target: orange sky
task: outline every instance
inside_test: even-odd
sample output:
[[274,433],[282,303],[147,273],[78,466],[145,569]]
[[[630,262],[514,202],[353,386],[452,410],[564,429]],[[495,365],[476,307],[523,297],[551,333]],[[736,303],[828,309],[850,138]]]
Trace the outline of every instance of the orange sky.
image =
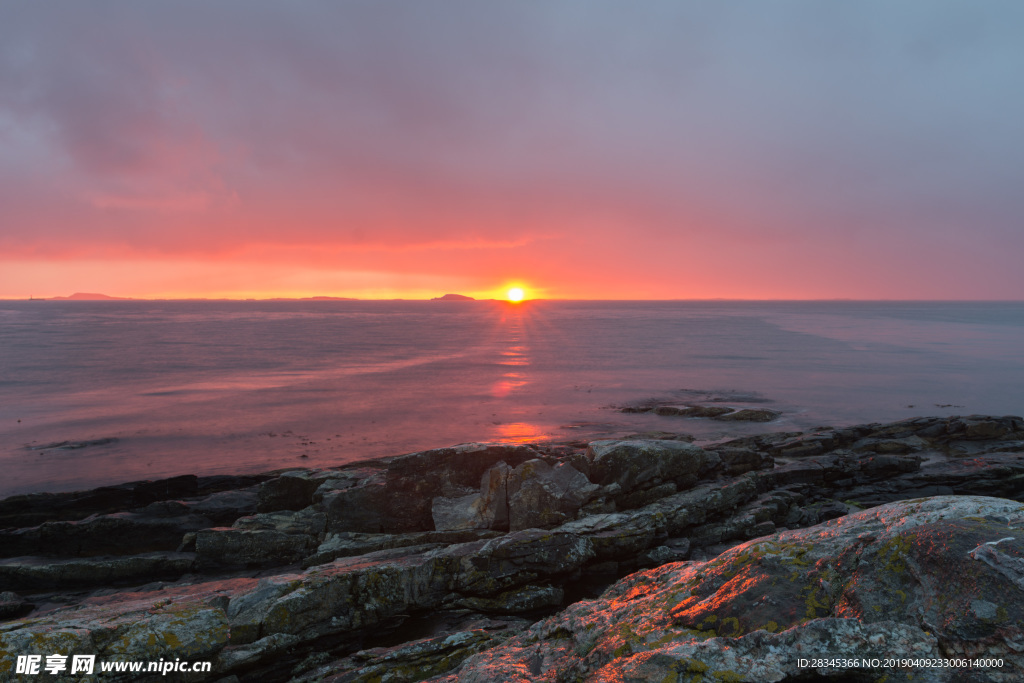
[[79,291],[140,298],[318,296],[427,299],[450,291],[487,299],[519,284],[534,298],[655,299],[716,298],[1024,299],[1019,159],[1024,157],[1024,89],[1008,87],[1024,70],[1024,8],[936,2],[920,15],[882,3],[733,8],[702,3],[514,3],[280,4],[255,0],[243,4],[187,2],[172,7],[118,3],[98,9],[70,2],[42,7],[29,3],[0,29],[0,298],[50,297]]

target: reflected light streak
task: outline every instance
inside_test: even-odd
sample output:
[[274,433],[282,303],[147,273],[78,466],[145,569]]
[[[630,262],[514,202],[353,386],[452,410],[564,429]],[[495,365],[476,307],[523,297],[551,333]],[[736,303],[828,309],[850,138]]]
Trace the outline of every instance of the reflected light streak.
[[542,431],[541,427],[528,423],[521,422],[517,423],[511,423],[497,426],[497,434],[500,441],[515,443],[526,443],[549,440],[552,437]]

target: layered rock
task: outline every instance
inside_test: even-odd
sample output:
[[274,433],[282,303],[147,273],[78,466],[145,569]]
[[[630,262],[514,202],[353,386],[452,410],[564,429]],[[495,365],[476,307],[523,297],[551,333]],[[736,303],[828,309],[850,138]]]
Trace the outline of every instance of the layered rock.
[[[631,575],[610,588],[599,599],[577,603],[500,645],[466,660],[456,673],[441,680],[455,682],[599,680],[685,680],[699,674],[702,680],[771,681],[818,678],[953,681],[969,680],[1016,681],[1024,675],[1024,505],[1013,501],[978,497],[940,497],[892,504],[831,521],[810,529],[776,534],[737,546],[711,561],[675,563]],[[908,666],[866,667],[848,663],[866,658],[912,660]],[[997,660],[1001,666],[933,666],[933,661]],[[799,658],[833,663],[800,665]]]
[[[27,522],[24,527],[0,530],[0,635],[0,682],[10,676],[10,655],[45,646],[126,659],[209,658],[215,664],[209,680],[233,676],[271,681],[323,674],[342,680],[369,680],[393,667],[410,681],[444,673],[466,658],[502,643],[514,629],[478,632],[486,620],[534,620],[600,590],[629,572],[689,559],[692,566],[729,556],[735,544],[825,522],[838,526],[860,508],[927,495],[969,494],[1024,499],[1024,419],[972,416],[964,418],[931,418],[802,433],[770,433],[698,447],[673,434],[568,445],[468,444],[324,470],[298,469],[245,478],[180,479],[0,501],[6,519]],[[798,647],[817,634],[870,640],[879,634],[873,623],[841,613],[816,614],[814,626],[771,612],[781,630],[765,647]],[[454,610],[465,617],[441,631],[411,634],[408,646],[378,640],[400,626]],[[750,643],[765,637],[752,620],[761,607],[747,605],[722,617],[736,619],[744,634],[716,633],[693,646],[702,653],[723,637]],[[744,574],[778,605],[790,602],[789,587]],[[969,605],[982,618],[999,620],[999,604],[980,596]],[[978,554],[1012,573],[1015,555],[989,557],[984,547]],[[940,544],[934,535],[929,553],[938,557],[961,541]],[[891,627],[902,638],[916,634],[901,616]],[[867,576],[845,564],[836,566],[847,582]],[[129,626],[155,617],[153,631]],[[770,563],[756,570],[778,579]],[[711,631],[702,620],[686,629]],[[836,565],[831,554],[814,562]],[[55,502],[50,517],[41,501]],[[910,594],[901,584],[886,589]],[[119,510],[112,500],[132,501]]]

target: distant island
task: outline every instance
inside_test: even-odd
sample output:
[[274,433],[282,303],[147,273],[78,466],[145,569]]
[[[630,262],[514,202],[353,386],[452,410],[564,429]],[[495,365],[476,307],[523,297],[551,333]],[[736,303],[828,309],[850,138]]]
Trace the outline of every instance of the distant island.
[[356,301],[359,299],[347,297],[321,296],[312,296],[314,297],[291,298],[285,297],[281,297],[266,299],[266,301]]
[[458,294],[449,293],[439,297],[432,298],[431,301],[473,301],[476,300],[472,297],[467,296]]
[[116,297],[98,293],[83,293],[79,292],[66,297],[56,296],[58,297],[51,297],[50,300],[130,300],[130,297]]

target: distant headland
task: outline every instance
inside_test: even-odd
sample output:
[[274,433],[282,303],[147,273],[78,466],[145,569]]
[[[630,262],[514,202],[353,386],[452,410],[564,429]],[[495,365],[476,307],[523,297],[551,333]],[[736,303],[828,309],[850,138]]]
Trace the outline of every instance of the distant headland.
[[453,293],[449,293],[440,297],[436,297],[431,299],[431,301],[472,301],[476,300],[472,297]]
[[83,293],[79,292],[65,297],[60,296],[54,297],[50,297],[49,300],[131,300],[131,297],[116,297],[98,293]]

